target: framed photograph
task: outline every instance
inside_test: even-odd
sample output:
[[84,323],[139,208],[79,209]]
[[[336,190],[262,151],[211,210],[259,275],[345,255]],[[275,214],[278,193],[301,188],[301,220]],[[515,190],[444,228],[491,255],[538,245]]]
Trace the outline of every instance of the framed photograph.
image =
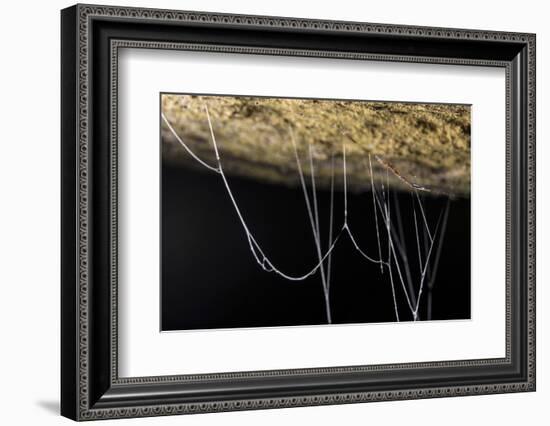
[[61,11],[62,85],[62,343],[61,412],[73,420],[86,420],[529,391],[535,391],[535,35],[502,32],[115,7],[77,5]]

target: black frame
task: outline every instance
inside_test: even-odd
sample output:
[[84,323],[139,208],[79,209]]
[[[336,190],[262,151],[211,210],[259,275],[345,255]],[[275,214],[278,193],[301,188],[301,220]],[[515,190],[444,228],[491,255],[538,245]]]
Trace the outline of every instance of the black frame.
[[[535,35],[527,34],[251,16],[81,5],[76,5],[61,12],[62,88],[62,177],[61,414],[75,420],[159,415],[450,396],[535,390]],[[117,362],[117,215],[116,121],[117,113],[117,51],[124,47],[168,49],[185,49],[273,55],[292,55],[375,60],[495,66],[505,68],[507,79],[507,210],[506,214],[507,338],[506,358],[371,366],[328,367],[315,369],[209,374],[205,375],[119,378]]]

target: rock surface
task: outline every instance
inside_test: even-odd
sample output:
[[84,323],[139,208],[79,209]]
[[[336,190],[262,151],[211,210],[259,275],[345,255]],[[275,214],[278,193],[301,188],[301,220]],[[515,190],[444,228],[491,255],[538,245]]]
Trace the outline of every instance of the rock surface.
[[[217,164],[204,105],[207,105],[224,170],[229,175],[233,174],[275,183],[293,185],[299,184],[299,175],[291,133],[295,141],[302,168],[309,182],[310,171],[309,156],[311,151],[317,187],[330,185],[333,167],[336,185],[343,185],[343,145],[346,151],[347,180],[350,190],[370,191],[370,157],[375,183],[389,182],[392,187],[407,191],[416,189],[434,194],[446,194],[452,196],[470,196],[470,107],[465,105],[323,100],[217,96],[165,95],[161,98],[162,112],[182,141],[203,161],[216,168]],[[162,119],[163,161],[173,164],[206,169],[188,154]]]

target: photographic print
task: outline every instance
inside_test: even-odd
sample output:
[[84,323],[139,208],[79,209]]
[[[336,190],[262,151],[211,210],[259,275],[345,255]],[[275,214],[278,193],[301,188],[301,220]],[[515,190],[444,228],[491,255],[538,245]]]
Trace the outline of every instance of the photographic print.
[[160,97],[161,200],[161,331],[342,324],[471,319],[470,263],[470,169],[471,113],[469,105],[374,101],[163,93]]
[[527,33],[232,14],[77,4],[61,12],[61,414],[73,421],[265,409],[536,391],[536,155],[536,34]]

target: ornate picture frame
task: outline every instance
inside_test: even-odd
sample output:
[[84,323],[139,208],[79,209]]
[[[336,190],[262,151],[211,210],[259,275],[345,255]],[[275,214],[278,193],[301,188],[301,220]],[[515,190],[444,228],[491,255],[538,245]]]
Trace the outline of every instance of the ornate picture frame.
[[[87,420],[240,410],[529,391],[535,391],[535,34],[517,33],[254,16],[87,5],[77,5],[61,11],[62,91],[62,181],[61,386],[61,414],[74,420]],[[506,230],[506,310],[505,357],[466,360],[324,367],[318,368],[141,377],[119,377],[118,341],[118,230],[117,141],[118,55],[121,48],[175,50],[437,64],[490,66],[506,70]]]

